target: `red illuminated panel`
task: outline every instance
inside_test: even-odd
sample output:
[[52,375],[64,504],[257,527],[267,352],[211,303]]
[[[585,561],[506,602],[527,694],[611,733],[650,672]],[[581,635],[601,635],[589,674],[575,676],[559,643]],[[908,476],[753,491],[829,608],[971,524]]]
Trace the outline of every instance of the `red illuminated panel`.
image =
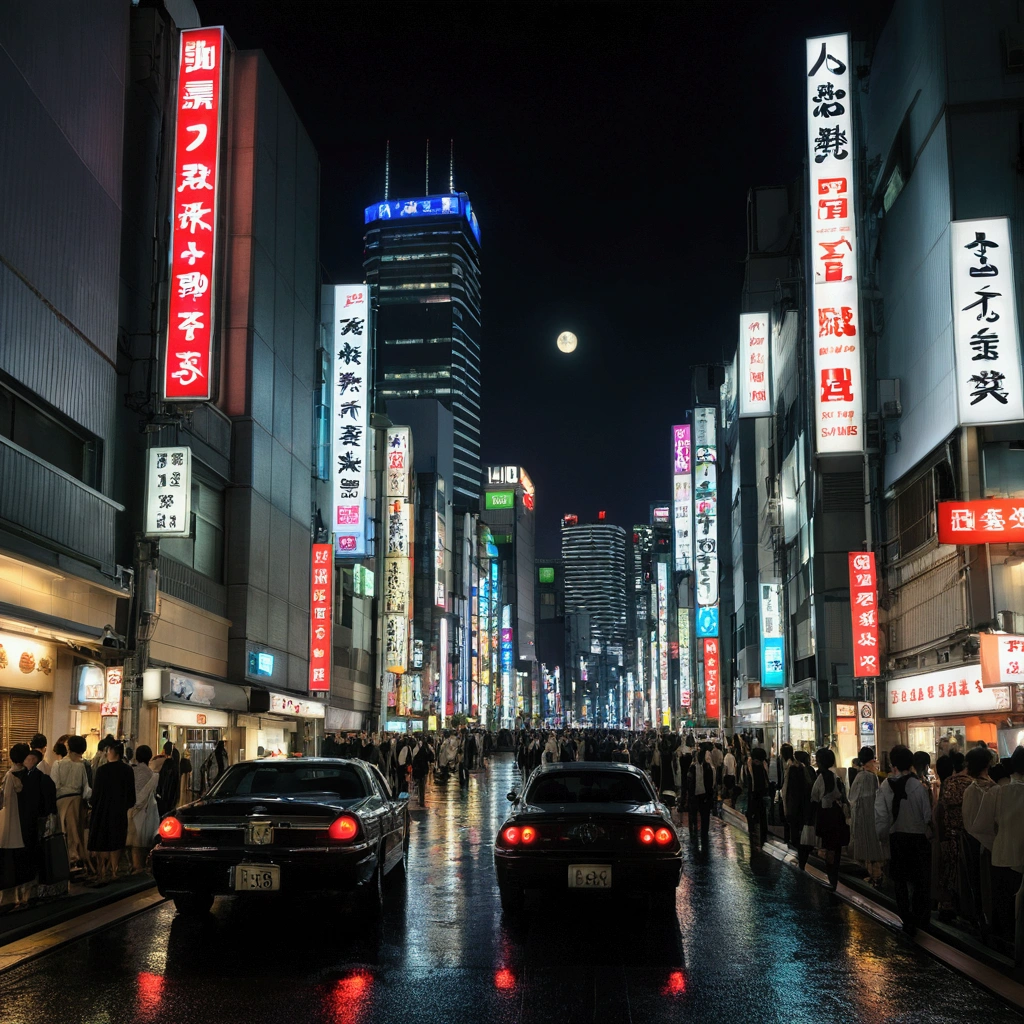
[[879,675],[878,620],[877,582],[874,552],[849,552],[849,565],[850,592],[854,661],[854,676],[859,677],[874,677]]
[[203,401],[212,398],[216,236],[220,163],[220,136],[224,49],[223,28],[184,29],[181,34],[176,115],[167,337],[163,370],[163,396],[169,401]]
[[993,543],[1009,543],[1024,540],[1024,499],[982,499],[969,501],[938,503],[938,534],[940,543],[966,545]]
[[333,544],[312,544],[310,620],[311,618],[311,632],[309,666],[309,693],[329,692],[331,684],[332,637],[331,633],[333,588]]
[[704,638],[704,645],[706,717],[710,719],[716,719],[720,717],[720,656],[718,639],[712,638]]

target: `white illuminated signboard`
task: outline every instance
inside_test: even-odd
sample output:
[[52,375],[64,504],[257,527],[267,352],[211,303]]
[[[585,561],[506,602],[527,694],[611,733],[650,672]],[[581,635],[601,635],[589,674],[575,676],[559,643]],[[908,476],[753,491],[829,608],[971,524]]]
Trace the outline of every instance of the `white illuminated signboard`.
[[191,451],[188,447],[159,447],[149,449],[147,458],[145,534],[151,537],[188,537],[191,531]]
[[744,418],[767,416],[771,414],[770,339],[770,327],[769,314],[765,312],[743,314],[740,316],[739,337],[737,356],[738,363],[739,417]]
[[691,428],[689,424],[673,425],[673,533],[674,569],[680,572],[688,572],[692,569],[693,549],[692,520],[693,509],[692,494],[692,467]]
[[698,607],[717,607],[719,593],[718,586],[719,562],[717,546],[717,463],[716,410],[712,407],[700,407],[694,410],[694,483],[693,488],[696,591]]
[[854,168],[856,151],[852,117],[853,101],[848,34],[811,38],[806,41],[806,65],[808,138],[811,304],[808,314],[808,330],[813,348],[814,370],[812,385],[815,397],[816,449],[819,454],[861,452],[863,439],[863,406],[861,358],[862,329],[859,308]]

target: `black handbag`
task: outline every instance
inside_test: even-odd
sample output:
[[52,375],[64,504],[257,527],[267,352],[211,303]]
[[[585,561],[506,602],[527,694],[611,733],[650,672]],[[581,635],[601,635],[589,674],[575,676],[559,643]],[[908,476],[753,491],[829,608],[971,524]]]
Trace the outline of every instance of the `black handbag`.
[[39,880],[41,884],[50,885],[70,880],[70,867],[67,847],[64,833],[56,833],[45,837],[40,841],[39,864]]

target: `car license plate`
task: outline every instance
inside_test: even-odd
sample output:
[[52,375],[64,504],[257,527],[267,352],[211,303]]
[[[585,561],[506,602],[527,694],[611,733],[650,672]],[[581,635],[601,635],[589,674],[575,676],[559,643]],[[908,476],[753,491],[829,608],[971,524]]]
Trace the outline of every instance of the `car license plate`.
[[568,884],[569,888],[594,889],[610,889],[612,885],[612,870],[610,865],[584,864],[570,864],[568,871]]
[[273,829],[270,822],[253,822],[248,825],[247,830],[246,845],[268,845],[273,843]]
[[275,891],[280,889],[280,867],[276,865],[248,864],[242,864],[235,867],[235,882],[234,887],[236,891]]

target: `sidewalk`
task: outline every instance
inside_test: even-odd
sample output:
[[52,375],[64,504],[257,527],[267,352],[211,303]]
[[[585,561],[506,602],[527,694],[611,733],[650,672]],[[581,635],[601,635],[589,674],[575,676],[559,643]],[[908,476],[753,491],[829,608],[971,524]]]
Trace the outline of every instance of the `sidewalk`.
[[99,888],[90,887],[84,884],[72,882],[68,895],[42,901],[24,910],[17,910],[0,915],[0,951],[5,946],[41,931],[66,922],[123,899],[154,888],[155,884],[151,876],[147,873],[123,878]]
[[[933,915],[927,929],[920,929],[912,941],[946,964],[999,996],[1012,1005],[1024,1010],[1024,973],[1015,968],[1012,959],[982,945],[978,939],[953,925],[944,924]],[[839,887],[836,894],[850,904],[896,931],[900,930],[900,921],[895,912],[895,901],[887,891],[878,891],[864,881],[864,872],[857,863],[844,858],[841,864]],[[783,842],[781,826],[769,825],[770,836],[763,846],[764,852],[799,870],[795,848],[790,848]],[[748,831],[745,815],[726,805],[723,809],[722,821],[744,833]],[[825,862],[812,854],[808,861],[807,874],[826,885]],[[887,879],[886,888],[891,890],[891,884]]]

